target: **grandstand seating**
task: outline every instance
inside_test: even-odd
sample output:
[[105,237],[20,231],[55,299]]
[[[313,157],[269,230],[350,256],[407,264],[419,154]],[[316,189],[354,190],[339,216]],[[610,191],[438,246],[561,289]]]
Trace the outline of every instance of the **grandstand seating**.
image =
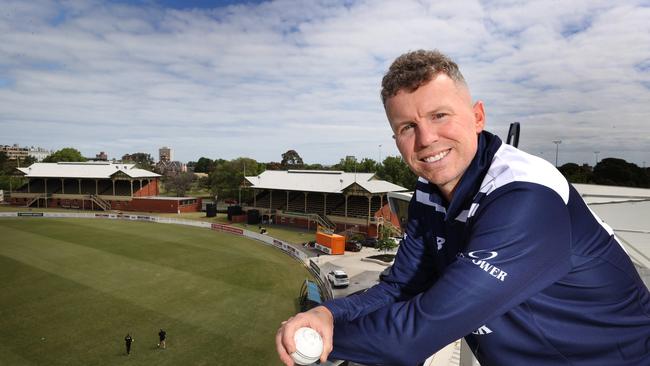
[[[272,207],[274,209],[300,213],[305,211],[305,192],[289,191],[289,204],[287,205],[287,200],[286,191],[277,190],[273,192]],[[364,196],[349,196],[347,209],[348,217],[355,218],[364,218],[368,217],[368,198]],[[345,216],[345,196],[342,194],[327,194],[327,204],[325,209],[326,215]],[[307,208],[306,213],[318,214],[322,216],[324,212],[325,197],[323,193],[308,192],[307,197]],[[262,208],[268,208],[270,203],[270,195],[268,190],[262,190],[256,196],[255,203],[255,207]],[[373,196],[371,200],[371,205],[370,214],[372,215],[376,212],[381,209],[382,199],[378,196]],[[247,205],[253,206],[252,199]],[[382,203],[387,203],[385,198]]]
[[[348,199],[348,217],[368,217],[368,201],[367,197],[359,196],[350,196]],[[375,211],[371,210],[371,214]]]
[[94,181],[86,180],[82,180],[81,185],[81,190],[82,194],[90,195],[91,194],[95,194],[95,183]]
[[49,180],[48,178],[47,185],[47,193],[61,193],[62,189],[61,181],[59,180]]
[[345,196],[342,194],[329,194],[328,196],[327,194],[326,212],[328,215],[332,214],[336,214],[334,212],[341,206],[344,210],[345,204]]
[[270,198],[269,191],[265,190],[256,195],[255,202],[255,207],[266,208],[270,207],[269,206]]
[[78,194],[79,192],[79,184],[77,179],[65,179],[63,182],[63,188],[61,192],[65,193],[66,194]]
[[272,201],[271,205],[272,209],[275,209],[284,210],[287,204],[286,199],[286,191],[274,191],[272,197]]
[[324,198],[322,193],[309,193],[307,199],[307,213],[317,213],[322,215],[324,208]]
[[98,184],[98,189],[99,195],[112,195],[112,182],[107,180],[100,180]]
[[371,214],[376,212],[381,209],[382,205],[382,200],[384,204],[387,203],[387,199],[384,197],[383,201],[380,196],[373,196],[371,202]]
[[288,209],[288,211],[297,212],[305,212],[305,197],[303,192],[291,192],[290,195],[290,199]]
[[115,183],[115,195],[120,196],[130,196],[131,194],[131,186],[129,181],[123,180],[116,180]]

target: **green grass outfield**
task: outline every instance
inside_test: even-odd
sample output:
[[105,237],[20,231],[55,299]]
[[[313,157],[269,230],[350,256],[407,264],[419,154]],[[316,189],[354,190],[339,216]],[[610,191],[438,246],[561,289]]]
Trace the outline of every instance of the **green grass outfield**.
[[[206,222],[227,224],[244,229],[258,232],[257,225],[246,225],[243,223],[230,223],[227,219],[227,215],[220,213],[215,217],[207,218],[205,212],[190,212],[178,214],[174,213],[162,213],[140,212],[126,211],[123,213],[134,215],[142,214],[142,215],[166,217],[180,219],[202,221]],[[287,242],[299,244],[310,241],[315,240],[316,237],[315,228],[308,230],[301,228],[275,224],[273,225],[263,225],[267,229],[270,236]],[[75,212],[80,212],[87,213],[93,211],[56,208],[30,208],[19,206],[0,205],[0,212],[24,212],[28,211],[39,212],[64,212],[68,213]],[[119,211],[108,211],[111,213],[116,213]]]
[[[280,322],[297,311],[297,297],[302,281],[310,275],[303,266],[279,250],[248,239],[205,229],[153,223],[94,219],[0,218],[0,365],[280,365],[275,353],[274,336]],[[162,326],[168,333],[167,350],[157,350],[157,332]],[[124,337],[129,331],[135,340],[130,357],[125,355]]]

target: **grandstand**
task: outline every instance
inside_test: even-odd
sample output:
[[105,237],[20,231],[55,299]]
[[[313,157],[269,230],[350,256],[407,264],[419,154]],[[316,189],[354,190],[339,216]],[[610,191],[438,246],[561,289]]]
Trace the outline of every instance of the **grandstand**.
[[[387,193],[405,191],[403,187],[376,178],[374,173],[347,173],[342,171],[296,170],[279,171],[267,170],[259,175],[245,177],[245,187],[254,191],[253,198],[243,206],[247,209],[255,209],[274,222],[310,228],[318,224],[339,232],[351,229],[370,236],[377,236],[378,227],[387,222],[399,227],[399,221],[392,218],[388,210],[381,210],[387,203]],[[384,212],[389,213],[385,217]]]
[[28,167],[16,169],[16,174],[27,179],[27,183],[15,190],[11,186],[9,194],[9,201],[12,205],[32,207],[85,209],[92,210],[108,210],[113,209],[129,211],[164,212],[186,212],[200,210],[200,201],[192,197],[159,197],[159,181],[160,175],[146,170],[136,168],[134,164],[118,164],[110,162],[101,161],[97,162],[79,162],[35,163]]

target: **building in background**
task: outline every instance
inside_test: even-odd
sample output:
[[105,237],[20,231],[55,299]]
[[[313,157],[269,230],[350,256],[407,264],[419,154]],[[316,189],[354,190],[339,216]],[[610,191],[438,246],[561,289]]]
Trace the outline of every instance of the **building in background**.
[[164,161],[169,162],[173,161],[173,151],[171,148],[164,146],[159,149],[159,161],[162,162]]
[[31,146],[29,149],[28,155],[34,158],[38,162],[42,162],[47,156],[51,155],[54,151],[50,150],[44,148]]
[[102,151],[98,154],[96,154],[95,159],[97,161],[108,161],[108,155],[103,151]]
[[44,148],[31,146],[32,147],[22,147],[17,144],[11,145],[0,145],[0,152],[4,152],[10,160],[18,160],[22,161],[29,157],[34,158],[37,162],[41,162],[45,158],[53,153],[53,151]]
[[183,173],[187,172],[187,165],[181,162],[177,161],[170,161],[160,160],[155,166],[155,170],[162,175],[169,176],[174,176]]
[[17,143],[12,145],[4,145],[0,146],[0,152],[4,152],[8,156],[9,160],[15,160],[19,159],[22,160],[26,159],[29,155],[29,149],[25,147],[20,147]]

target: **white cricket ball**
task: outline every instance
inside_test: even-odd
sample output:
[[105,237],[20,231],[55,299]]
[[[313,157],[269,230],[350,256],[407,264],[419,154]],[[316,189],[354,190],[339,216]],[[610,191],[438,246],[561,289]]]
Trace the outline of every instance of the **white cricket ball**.
[[309,365],[317,361],[321,356],[323,349],[323,342],[319,333],[311,328],[303,327],[297,330],[294,335],[294,339],[296,350],[291,356],[296,364],[301,365]]

